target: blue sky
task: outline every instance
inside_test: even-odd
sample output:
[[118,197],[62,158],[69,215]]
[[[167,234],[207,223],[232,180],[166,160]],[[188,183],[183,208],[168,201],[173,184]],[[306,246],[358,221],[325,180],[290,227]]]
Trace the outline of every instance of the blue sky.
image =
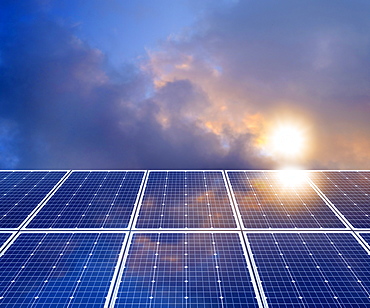
[[368,169],[370,148],[370,105],[369,88],[370,24],[369,20],[370,4],[366,1],[230,1],[161,0],[153,1],[58,1],[35,0],[31,1],[1,1],[0,90],[0,169],[272,169],[293,166],[308,169]]
[[188,27],[195,21],[196,15],[189,2],[185,0],[175,1],[166,0],[152,1],[147,0],[131,1],[103,1],[95,0],[93,1],[56,1],[48,6],[48,12],[53,18],[62,20],[66,23],[75,27],[76,35],[80,38],[88,43],[91,47],[100,49],[106,56],[108,61],[113,65],[118,66],[127,61],[134,61],[146,56],[146,50],[156,48],[158,43],[162,40],[166,40],[167,37],[181,32],[183,28]]

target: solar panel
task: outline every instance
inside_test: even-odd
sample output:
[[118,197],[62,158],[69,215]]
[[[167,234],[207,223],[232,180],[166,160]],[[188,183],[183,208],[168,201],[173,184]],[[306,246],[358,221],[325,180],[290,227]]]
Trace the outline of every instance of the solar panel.
[[235,228],[237,227],[229,195],[225,183],[222,171],[152,171],[149,174],[144,193],[136,226],[136,228],[191,228],[195,229],[204,228]]
[[245,171],[228,171],[227,173],[238,208],[245,228],[346,228],[336,215],[325,203],[309,184],[305,178],[304,173],[294,173],[263,171],[259,172]]
[[21,234],[0,259],[0,304],[4,307],[103,307],[111,282],[112,278],[125,235],[121,233],[106,233],[102,234],[94,233],[32,233],[30,234]]
[[370,307],[370,255],[350,233],[269,233],[247,234],[247,235],[269,307]]
[[310,172],[309,176],[314,183],[355,228],[370,228],[370,172],[352,171],[354,172],[344,171],[327,171],[323,172]]
[[117,295],[115,307],[257,307],[258,304],[244,254],[241,239],[237,233],[203,233],[135,233],[127,256],[120,286]]
[[85,172],[75,171],[68,178],[58,190],[48,201],[27,226],[28,229],[35,228],[127,228],[129,224],[145,172],[143,171],[103,171]]
[[39,171],[15,171],[13,172],[1,172],[0,187],[0,228],[18,228],[22,223],[62,178],[67,173],[64,171],[56,172],[47,171],[43,172]]

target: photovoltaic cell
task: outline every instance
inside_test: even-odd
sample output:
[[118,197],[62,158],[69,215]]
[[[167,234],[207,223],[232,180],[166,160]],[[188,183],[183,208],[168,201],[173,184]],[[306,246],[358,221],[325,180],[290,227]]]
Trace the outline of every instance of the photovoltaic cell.
[[146,186],[136,226],[136,228],[236,228],[235,218],[231,207],[231,203],[223,177],[222,171],[171,171],[167,172],[161,171],[149,172],[149,177]]
[[13,233],[0,233],[0,247],[6,242],[11,235]]
[[66,233],[34,233],[30,234],[21,234],[0,259],[0,307],[103,307],[122,245],[125,234],[119,233],[107,233],[103,234],[91,233],[70,234]]
[[269,307],[370,307],[370,256],[353,236],[347,233],[293,233],[259,234],[247,234],[247,235]]
[[17,228],[38,205],[61,179],[67,172],[37,171],[16,171],[12,172],[0,172],[0,228]]
[[128,256],[126,261],[115,307],[257,307],[257,302],[239,235],[234,233],[204,233],[190,233],[134,234]]
[[370,172],[354,171],[326,171],[324,172],[310,172],[309,176],[314,183],[325,195],[355,228],[370,228]]
[[127,228],[129,223],[141,184],[144,175],[144,171],[111,171],[77,172],[72,173],[59,189],[48,201],[37,215],[33,219],[26,228]]
[[360,233],[361,237],[366,241],[369,246],[370,246],[370,233]]
[[232,188],[243,222],[245,228],[346,228],[343,224],[329,207],[325,203],[309,184],[305,177],[304,173],[276,172],[263,171],[259,172],[245,171],[228,171],[228,175]]

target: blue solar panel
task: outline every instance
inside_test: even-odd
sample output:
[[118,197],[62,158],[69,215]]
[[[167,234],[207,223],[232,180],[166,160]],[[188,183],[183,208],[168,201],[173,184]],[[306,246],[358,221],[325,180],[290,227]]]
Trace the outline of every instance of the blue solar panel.
[[305,178],[304,173],[269,172],[233,171],[228,171],[228,175],[231,185],[245,228],[346,228],[330,208],[324,202],[309,184]]
[[356,171],[352,172],[346,171],[331,171],[329,172],[313,172],[309,173],[309,176],[315,184],[335,206],[355,228],[370,228],[370,172],[366,172]]
[[370,246],[370,233],[360,233],[361,237],[366,241],[369,246]]
[[159,172],[150,172],[143,198],[136,226],[136,228],[237,228],[235,218],[232,210],[231,203],[224,180],[222,172],[218,171],[199,171],[195,172],[191,171],[173,171],[167,172],[161,171]]
[[6,242],[11,235],[13,233],[0,233],[0,247]]
[[116,307],[257,307],[257,301],[239,235],[234,233],[204,233],[192,233],[134,234],[127,259],[116,301]]
[[144,175],[144,171],[111,171],[107,172],[101,171],[96,171],[92,172],[73,172],[37,215],[33,219],[26,228],[127,228],[129,223],[141,184]]
[[17,228],[46,196],[66,173],[67,172],[61,172],[21,171],[17,171],[13,172],[1,172],[0,187],[0,228]]
[[114,234],[110,233],[101,234],[93,233],[49,233],[34,233],[30,234],[21,234],[0,259],[0,306],[5,307],[103,307],[122,245],[125,234],[121,233]]
[[299,233],[269,234],[248,234],[247,235],[269,307],[370,307],[370,256],[353,236],[348,233]]

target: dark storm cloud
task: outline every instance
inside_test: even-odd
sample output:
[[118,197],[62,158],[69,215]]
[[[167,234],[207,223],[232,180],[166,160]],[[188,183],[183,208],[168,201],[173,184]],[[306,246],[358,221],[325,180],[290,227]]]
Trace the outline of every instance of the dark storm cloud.
[[311,137],[310,152],[301,162],[305,168],[368,168],[370,147],[369,102],[370,74],[368,68],[370,49],[370,4],[365,1],[243,1],[214,6],[211,2],[205,2],[201,19],[188,31],[171,37],[155,52],[150,52],[148,61],[140,66],[127,65],[120,69],[107,67],[105,54],[77,38],[74,28],[53,19],[47,15],[48,2],[30,2],[14,5],[10,0],[3,11],[2,40],[0,55],[0,151],[2,168],[73,168],[77,169],[188,168],[272,168],[278,166],[278,158],[271,156],[263,147],[267,128],[275,119],[287,113],[292,118],[301,118],[308,124]]

